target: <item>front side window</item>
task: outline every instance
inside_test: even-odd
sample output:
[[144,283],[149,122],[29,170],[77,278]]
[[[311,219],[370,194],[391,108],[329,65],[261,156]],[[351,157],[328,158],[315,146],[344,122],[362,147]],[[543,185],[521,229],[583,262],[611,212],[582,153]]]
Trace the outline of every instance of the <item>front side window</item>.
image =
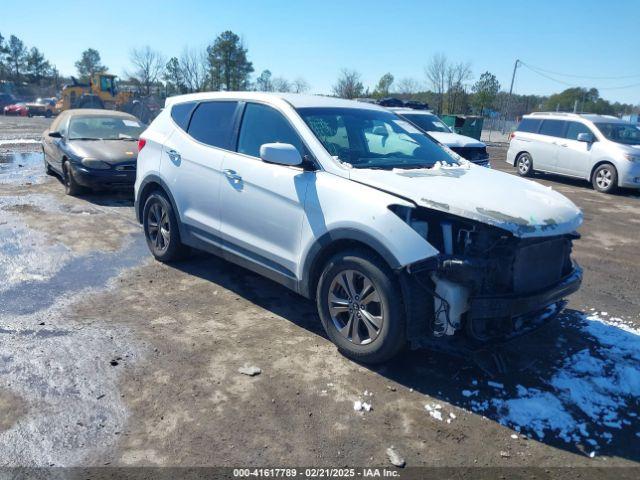
[[585,125],[581,123],[577,122],[568,122],[567,131],[565,137],[572,140],[577,140],[578,135],[582,133],[588,133],[592,134],[591,130]]
[[340,160],[349,164],[356,168],[378,168],[382,169],[403,168],[430,168],[438,162],[455,163],[455,159],[429,137],[407,121],[390,112],[369,109],[353,108],[299,108],[298,112],[329,153]]
[[205,102],[198,105],[191,118],[188,128],[188,133],[195,139],[208,145],[220,148],[230,149],[231,135],[233,127],[233,121],[238,102],[230,101],[214,101],[212,102]]
[[405,118],[418,127],[423,130],[429,132],[438,132],[451,133],[450,129],[435,115],[419,114],[401,114],[401,116]]
[[637,125],[622,123],[596,123],[595,125],[606,138],[611,141],[622,144],[633,145],[640,145],[640,129]]
[[72,118],[69,123],[69,140],[137,140],[145,127],[136,118],[101,116],[82,116]]
[[567,121],[557,120],[543,120],[539,132],[540,134],[545,135],[557,137],[564,137],[564,134],[566,126]]
[[301,155],[305,155],[306,150],[299,136],[283,115],[275,109],[265,105],[253,103],[248,103],[244,113],[238,141],[237,152],[256,157],[260,157],[260,146],[267,143],[285,143],[290,144],[297,148]]

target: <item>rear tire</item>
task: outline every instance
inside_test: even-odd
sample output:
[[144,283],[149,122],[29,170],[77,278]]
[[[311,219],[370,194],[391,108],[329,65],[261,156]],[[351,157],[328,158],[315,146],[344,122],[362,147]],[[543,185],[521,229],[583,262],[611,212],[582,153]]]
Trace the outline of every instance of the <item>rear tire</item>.
[[376,256],[365,250],[353,249],[338,253],[329,259],[319,279],[316,296],[317,308],[324,328],[332,342],[336,344],[340,352],[346,356],[361,363],[372,364],[384,362],[398,354],[406,344],[406,326],[402,299],[397,279],[387,265]]
[[185,257],[190,253],[190,249],[181,242],[178,222],[171,203],[163,193],[157,191],[150,194],[146,200],[143,210],[143,225],[145,236],[149,249],[155,258],[162,262],[169,262],[181,259]]
[[533,163],[531,155],[527,152],[522,152],[517,158],[516,163],[516,167],[519,175],[525,177],[531,177],[534,172],[533,167]]
[[592,184],[595,190],[604,193],[613,193],[617,189],[618,177],[616,168],[611,163],[606,163],[599,166],[594,172],[592,178]]

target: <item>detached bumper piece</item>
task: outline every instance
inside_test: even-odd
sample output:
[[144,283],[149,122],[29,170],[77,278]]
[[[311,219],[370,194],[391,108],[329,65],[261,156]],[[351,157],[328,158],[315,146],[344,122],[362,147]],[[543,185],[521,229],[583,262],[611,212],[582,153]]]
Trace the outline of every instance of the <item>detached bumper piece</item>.
[[558,314],[564,305],[563,299],[578,290],[582,281],[582,269],[575,264],[573,271],[554,286],[548,287],[541,291],[528,294],[514,294],[490,296],[478,296],[470,298],[470,307],[466,318],[468,331],[475,339],[488,341],[504,339],[524,333],[538,327],[548,319],[550,313]]

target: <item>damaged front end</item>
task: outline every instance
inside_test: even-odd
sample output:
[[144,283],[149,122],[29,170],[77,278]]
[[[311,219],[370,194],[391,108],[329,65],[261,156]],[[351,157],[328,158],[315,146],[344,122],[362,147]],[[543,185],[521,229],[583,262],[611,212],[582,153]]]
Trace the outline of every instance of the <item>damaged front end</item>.
[[571,259],[572,241],[580,237],[576,232],[547,236],[520,238],[510,231],[491,225],[426,208],[391,207],[393,211],[440,251],[438,255],[407,266],[401,277],[409,321],[408,337],[412,344],[418,346],[435,337],[465,336],[477,343],[503,341],[530,331],[554,318],[564,307],[564,298],[579,289],[583,271]]

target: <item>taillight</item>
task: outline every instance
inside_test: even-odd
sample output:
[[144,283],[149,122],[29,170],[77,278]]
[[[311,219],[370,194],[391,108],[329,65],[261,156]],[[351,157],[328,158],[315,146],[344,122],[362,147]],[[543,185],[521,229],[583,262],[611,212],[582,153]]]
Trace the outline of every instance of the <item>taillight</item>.
[[509,141],[511,141],[515,136],[515,132],[511,132],[509,136]]
[[141,151],[144,147],[146,144],[146,139],[140,138],[138,141],[138,151]]

